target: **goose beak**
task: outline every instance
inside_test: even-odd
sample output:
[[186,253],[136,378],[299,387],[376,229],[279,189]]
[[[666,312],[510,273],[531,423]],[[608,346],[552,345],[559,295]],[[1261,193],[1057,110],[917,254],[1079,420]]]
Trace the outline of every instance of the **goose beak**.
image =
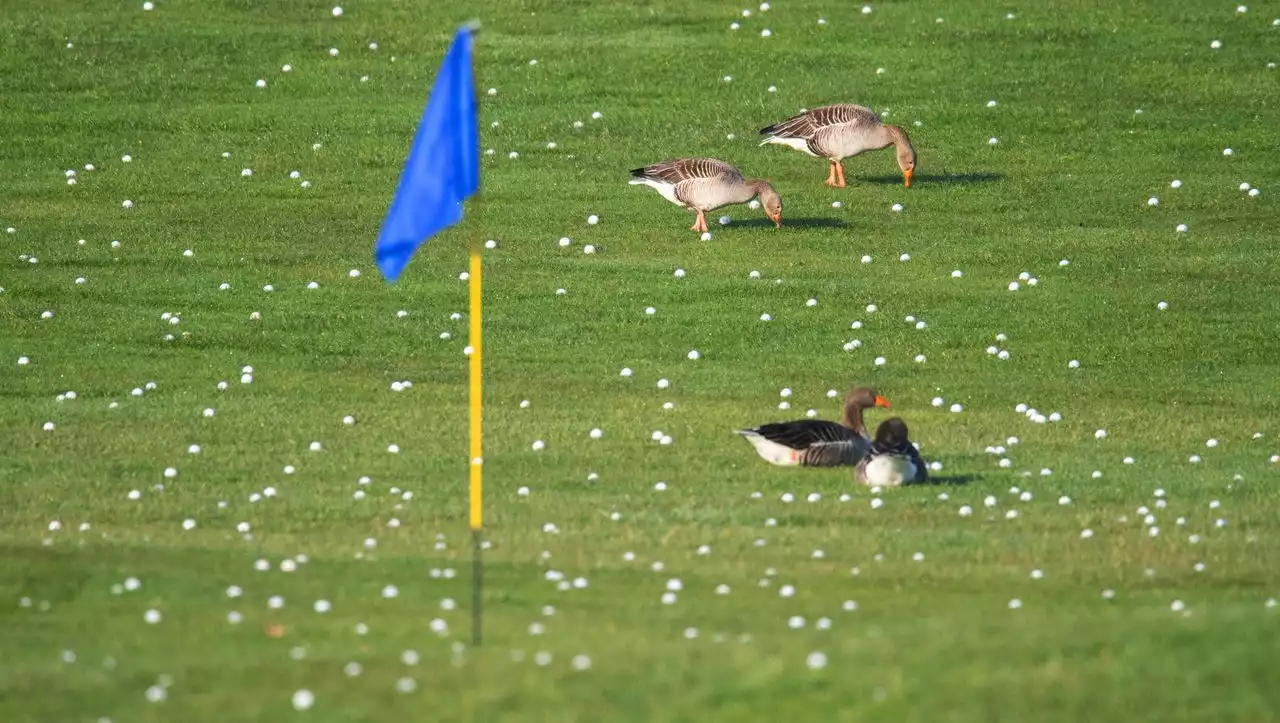
[[881,396],[876,396],[874,401],[876,407],[890,408],[891,406],[888,400]]
[[913,169],[908,169],[903,172],[904,180],[904,184],[907,188],[911,187],[911,184],[913,176]]
[[775,228],[781,228],[782,223],[781,220],[781,213],[776,215],[770,215],[769,217],[775,224]]

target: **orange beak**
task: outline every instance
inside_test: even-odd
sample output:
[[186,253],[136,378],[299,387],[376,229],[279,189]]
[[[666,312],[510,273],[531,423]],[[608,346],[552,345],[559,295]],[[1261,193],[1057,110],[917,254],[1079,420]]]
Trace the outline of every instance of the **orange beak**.
[[777,215],[770,215],[769,217],[775,224],[775,228],[780,228],[782,224],[781,221],[781,215],[779,214]]
[[882,396],[876,396],[874,402],[875,400],[875,406],[880,407],[887,408],[891,408],[890,402]]
[[913,174],[913,169],[908,169],[903,172],[904,178],[904,185],[909,188],[911,185]]

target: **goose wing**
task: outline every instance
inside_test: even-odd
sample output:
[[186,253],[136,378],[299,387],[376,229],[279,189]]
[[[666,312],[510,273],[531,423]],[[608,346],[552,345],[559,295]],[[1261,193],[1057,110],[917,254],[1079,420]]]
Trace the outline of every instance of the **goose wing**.
[[811,445],[802,453],[801,463],[808,466],[845,466],[855,464],[866,455],[868,441],[854,434],[850,438],[827,442],[818,442]]
[[780,138],[795,138],[808,140],[814,138],[819,132],[836,126],[879,123],[879,119],[871,109],[853,104],[834,104],[809,110],[760,130],[760,134]]
[[914,479],[910,482],[917,483],[925,483],[928,479],[928,468],[914,445],[908,444],[908,448],[907,455],[915,466],[916,473]]
[[797,420],[786,422],[764,424],[750,430],[739,430],[739,433],[752,434],[797,451],[800,464],[808,466],[837,466],[855,464],[866,452],[869,444],[867,440],[843,425],[825,420]]
[[634,169],[630,172],[633,177],[647,179],[672,185],[691,180],[724,178],[741,181],[743,176],[735,167],[723,161],[710,158],[678,158],[664,161],[640,168]]
[[805,449],[815,444],[828,444],[845,441],[858,437],[853,431],[838,423],[822,420],[797,420],[786,422],[764,424],[749,430],[776,443],[798,450]]

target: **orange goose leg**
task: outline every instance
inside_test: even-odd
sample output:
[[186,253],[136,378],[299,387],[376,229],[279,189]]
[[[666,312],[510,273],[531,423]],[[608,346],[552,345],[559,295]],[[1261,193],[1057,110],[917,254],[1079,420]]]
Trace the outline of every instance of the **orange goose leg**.
[[690,230],[705,232],[708,230],[706,224],[705,216],[703,211],[699,210],[697,212],[697,217],[694,225]]
[[838,181],[836,187],[841,188],[846,187],[846,183],[842,161],[835,163],[835,167],[838,177]]
[[830,166],[829,176],[825,184],[832,187],[837,187],[836,172],[836,163],[831,161]]

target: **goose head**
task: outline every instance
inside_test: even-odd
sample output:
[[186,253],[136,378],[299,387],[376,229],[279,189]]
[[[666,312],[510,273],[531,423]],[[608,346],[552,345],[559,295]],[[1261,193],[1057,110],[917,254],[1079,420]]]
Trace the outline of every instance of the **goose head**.
[[888,400],[878,394],[874,389],[867,387],[857,387],[846,395],[842,423],[846,427],[855,431],[858,435],[865,437],[869,436],[863,418],[863,409],[873,407],[889,408],[890,404]]
[[856,387],[846,397],[846,406],[856,406],[862,408],[877,407],[890,408],[891,404],[886,398],[878,394],[875,389],[868,387]]
[[893,417],[883,421],[877,428],[874,440],[876,447],[883,449],[898,449],[909,443],[909,431],[905,422],[900,417]]
[[904,184],[908,189],[911,185],[917,160],[917,154],[909,137],[903,129],[895,125],[887,125],[883,127],[887,132],[890,140],[895,146],[897,164],[902,172],[904,179]]
[[916,154],[914,149],[909,142],[908,143],[899,145],[896,150],[897,162],[903,174],[905,187],[910,188],[916,162]]
[[781,228],[782,201],[780,197],[770,184],[764,181],[760,181],[757,185],[758,197],[767,217],[774,222],[776,228]]

